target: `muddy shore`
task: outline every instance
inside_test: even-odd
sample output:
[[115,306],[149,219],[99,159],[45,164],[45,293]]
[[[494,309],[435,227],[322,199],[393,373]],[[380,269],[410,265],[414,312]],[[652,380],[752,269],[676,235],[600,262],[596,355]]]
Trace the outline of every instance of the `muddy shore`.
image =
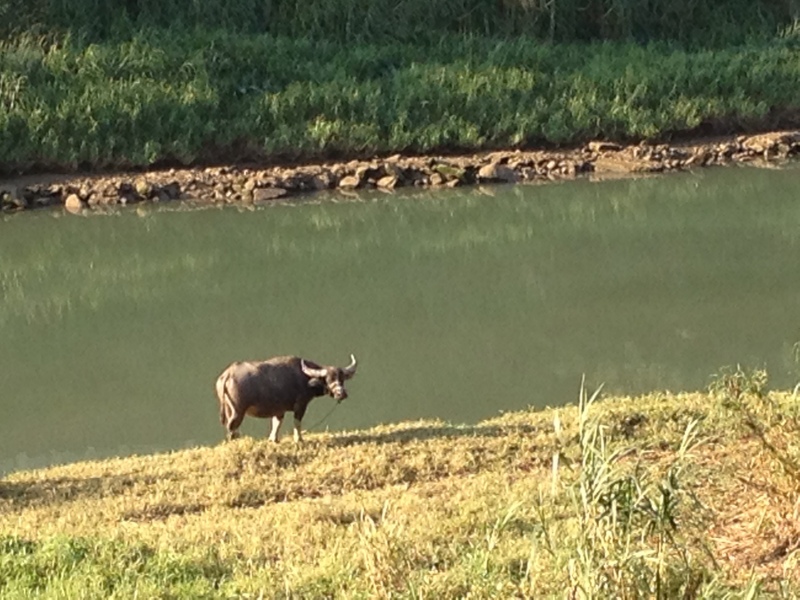
[[800,154],[800,131],[779,131],[754,135],[721,137],[677,144],[646,144],[626,145],[596,141],[577,148],[561,150],[498,151],[456,156],[403,156],[291,166],[227,166],[97,174],[39,175],[0,179],[0,211],[11,212],[61,205],[70,212],[82,212],[143,202],[169,202],[178,200],[199,204],[251,203],[261,204],[322,190],[378,188],[388,190],[406,187],[454,187],[479,184],[528,182],[568,179],[584,176],[606,177],[679,171],[699,167],[751,162],[779,162]]

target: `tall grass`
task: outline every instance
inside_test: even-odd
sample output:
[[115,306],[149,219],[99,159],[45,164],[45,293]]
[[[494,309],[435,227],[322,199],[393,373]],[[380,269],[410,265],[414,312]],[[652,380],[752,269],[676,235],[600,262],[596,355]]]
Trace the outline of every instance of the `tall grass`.
[[569,143],[594,137],[642,139],[711,124],[729,129],[797,122],[800,73],[798,46],[799,0],[699,2],[691,0],[319,0],[301,3],[294,0],[113,0],[0,0],[0,117],[0,171],[38,166],[65,168],[146,166],[158,161],[178,161],[295,158],[460,148],[471,150],[542,142]]
[[[577,434],[578,456],[570,458],[570,440],[564,438],[558,412],[554,421],[554,430],[560,441],[559,448],[554,454],[550,500],[538,499],[537,510],[543,529],[544,548],[567,574],[568,598],[695,598],[701,586],[710,581],[706,559],[694,544],[686,544],[686,532],[697,526],[690,515],[699,505],[687,489],[684,471],[692,449],[698,438],[698,419],[691,419],[686,426],[680,442],[668,465],[655,470],[638,463],[636,448],[611,443],[611,428],[591,413],[592,406],[599,397],[602,386],[590,396],[582,380],[579,393]],[[564,506],[574,517],[574,525],[570,528],[559,522],[557,506]],[[560,474],[566,464],[579,466],[579,475],[573,479]]]
[[103,38],[141,28],[221,28],[230,31],[355,42],[383,41],[389,39],[416,42],[422,37],[431,39],[449,33],[483,36],[528,35],[538,39],[558,42],[621,39],[634,39],[639,41],[666,40],[712,44],[738,43],[751,36],[773,36],[779,29],[789,27],[800,16],[800,5],[794,0],[729,0],[714,2],[698,2],[693,0],[316,0],[301,2],[297,0],[113,0],[0,0],[0,35],[28,29],[84,31],[94,38]]
[[172,29],[140,32],[126,38],[96,43],[76,33],[54,43],[26,34],[0,46],[0,168],[25,168],[35,164],[65,168],[149,165],[162,159],[180,162],[286,157],[297,158],[459,148],[508,147],[534,143],[570,143],[598,136],[614,138],[650,138],[715,122],[731,129],[755,123],[768,125],[777,116],[798,113],[800,93],[800,55],[794,40],[715,51],[690,51],[667,45],[610,44],[545,46],[520,37],[503,39],[443,36],[434,44],[345,44],[311,39]]

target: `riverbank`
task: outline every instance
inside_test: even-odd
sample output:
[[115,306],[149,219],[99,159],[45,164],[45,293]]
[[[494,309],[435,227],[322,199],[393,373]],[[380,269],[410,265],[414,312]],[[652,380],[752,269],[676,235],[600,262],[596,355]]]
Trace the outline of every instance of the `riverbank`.
[[361,189],[377,189],[388,191],[404,187],[456,187],[466,185],[501,183],[532,183],[586,177],[615,177],[679,171],[694,168],[745,163],[778,164],[800,154],[800,131],[792,130],[745,136],[721,136],[713,139],[687,140],[678,144],[621,144],[597,141],[572,149],[527,151],[517,150],[441,156],[392,156],[367,160],[269,167],[255,165],[161,170],[94,175],[36,175],[0,180],[0,209],[5,212],[61,205],[72,213],[144,202],[167,202],[179,200],[189,204],[264,204],[324,190],[340,189],[344,192]]
[[255,438],[166,454],[82,463],[14,474],[0,480],[0,589],[8,599],[36,593],[104,597],[160,596],[179,597],[464,597],[611,597],[743,597],[757,593],[800,594],[800,530],[798,522],[797,398],[789,393],[767,392],[765,373],[728,370],[713,378],[710,393],[655,393],[641,397],[592,399],[584,391],[577,406],[505,414],[474,426],[455,426],[439,422],[404,423],[361,431],[311,435],[302,447],[285,440],[276,446]]

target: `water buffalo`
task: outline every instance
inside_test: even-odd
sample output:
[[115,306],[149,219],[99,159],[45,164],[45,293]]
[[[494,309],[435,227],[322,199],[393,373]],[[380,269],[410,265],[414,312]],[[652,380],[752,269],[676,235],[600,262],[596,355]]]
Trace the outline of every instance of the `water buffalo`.
[[355,356],[351,355],[351,364],[344,368],[322,366],[295,356],[281,356],[262,361],[234,362],[221,373],[216,382],[216,391],[220,406],[220,419],[227,432],[227,439],[233,439],[239,436],[238,430],[245,415],[263,418],[272,418],[272,428],[269,439],[274,442],[278,442],[278,433],[286,412],[292,411],[294,416],[294,438],[296,442],[302,441],[301,422],[310,401],[316,397],[329,394],[339,402],[348,397],[343,382],[354,376],[357,364]]

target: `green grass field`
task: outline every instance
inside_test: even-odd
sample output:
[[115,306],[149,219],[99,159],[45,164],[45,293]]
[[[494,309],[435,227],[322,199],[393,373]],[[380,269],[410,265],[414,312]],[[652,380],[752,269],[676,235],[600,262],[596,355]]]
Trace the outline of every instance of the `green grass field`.
[[67,2],[0,0],[0,21],[6,29],[0,47],[0,170],[115,168],[165,163],[228,162],[250,159],[306,161],[326,157],[351,157],[375,154],[577,143],[598,137],[620,140],[665,138],[674,133],[757,130],[800,123],[800,42],[794,5],[730,0],[711,11],[702,3],[604,1],[488,2],[484,0],[410,1],[328,0],[299,8],[292,2]]

